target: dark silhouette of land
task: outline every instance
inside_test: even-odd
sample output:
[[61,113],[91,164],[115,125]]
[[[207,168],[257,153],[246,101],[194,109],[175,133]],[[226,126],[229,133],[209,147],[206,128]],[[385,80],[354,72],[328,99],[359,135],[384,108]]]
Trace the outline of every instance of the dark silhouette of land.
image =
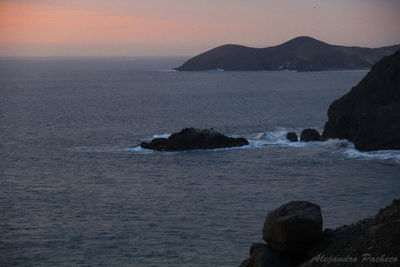
[[357,149],[364,151],[389,149],[400,150],[400,50],[392,55],[385,57],[372,67],[371,71],[348,93],[331,104],[328,111],[328,120],[325,125],[323,134],[324,139],[331,138],[347,139],[355,144]]
[[160,151],[179,151],[199,149],[209,149],[224,148],[244,146],[250,143],[244,138],[237,138],[229,137],[219,133],[212,129],[204,129],[202,130],[194,128],[186,128],[178,132],[174,133],[167,138],[156,138],[148,142],[143,142],[139,145],[143,148]]
[[391,54],[400,48],[400,44],[386,47],[376,48],[349,47],[329,44],[310,37],[303,36],[295,38],[280,45],[266,48],[253,48],[232,44],[220,46],[192,58],[176,69],[180,71],[226,70],[224,71],[245,70],[283,70],[306,71],[340,70],[345,69],[368,69],[384,56]]

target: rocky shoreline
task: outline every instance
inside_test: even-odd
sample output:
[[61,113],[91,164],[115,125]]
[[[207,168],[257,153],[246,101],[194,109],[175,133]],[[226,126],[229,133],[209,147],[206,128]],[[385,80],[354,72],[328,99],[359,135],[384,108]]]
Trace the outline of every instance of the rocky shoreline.
[[[239,267],[252,267],[319,266],[400,266],[400,199],[394,199],[390,205],[382,209],[376,215],[349,225],[342,226],[335,229],[326,229],[322,231],[319,227],[319,223],[323,224],[319,217],[320,210],[318,205],[304,201],[292,201],[269,213],[264,223],[263,236],[266,243],[253,244],[250,249],[250,257],[241,263]],[[274,236],[265,232],[266,228],[275,230]],[[281,245],[276,246],[278,240]],[[291,246],[289,250],[287,245]]]
[[[320,207],[315,204],[304,201],[293,201],[281,206],[267,215],[263,230],[263,238],[266,243],[253,244],[250,249],[250,258],[242,262],[241,267],[316,266],[400,266],[400,198],[373,216],[350,225],[322,231],[322,219]],[[323,141],[331,138],[346,139],[354,143],[355,147],[361,151],[400,149],[400,50],[393,54],[385,57],[373,66],[370,72],[347,94],[332,103],[328,112],[328,118],[322,135],[314,129],[306,129],[301,132],[300,141]],[[292,142],[298,142],[298,136],[292,132],[285,137]]]

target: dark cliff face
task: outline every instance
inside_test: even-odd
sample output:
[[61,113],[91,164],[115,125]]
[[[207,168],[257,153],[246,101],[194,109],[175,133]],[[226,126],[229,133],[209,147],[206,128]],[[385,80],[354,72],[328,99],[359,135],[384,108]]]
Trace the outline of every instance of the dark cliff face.
[[219,69],[228,70],[280,70],[285,69],[289,70],[306,71],[332,70],[343,69],[364,69],[369,68],[382,57],[391,53],[400,48],[400,45],[373,49],[369,48],[350,47],[331,45],[309,37],[298,37],[277,46],[265,48],[253,48],[236,45],[226,45],[215,48],[192,58],[176,69],[183,71],[190,71],[213,70]]
[[400,149],[400,50],[390,56],[385,57],[372,67],[371,71],[347,94],[332,103],[328,111],[328,120],[324,127],[323,138],[334,138],[347,139],[355,144],[356,148],[363,151],[393,149],[397,150]]

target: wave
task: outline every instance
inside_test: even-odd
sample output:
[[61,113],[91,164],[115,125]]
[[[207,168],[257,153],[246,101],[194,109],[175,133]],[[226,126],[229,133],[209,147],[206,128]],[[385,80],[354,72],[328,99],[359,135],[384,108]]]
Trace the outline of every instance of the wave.
[[[301,147],[305,148],[318,149],[329,152],[334,153],[340,153],[347,157],[352,158],[362,159],[369,160],[388,160],[400,163],[400,150],[383,150],[364,152],[357,150],[352,142],[346,140],[336,139],[331,139],[321,142],[291,142],[286,139],[286,135],[289,131],[283,129],[279,129],[281,130],[270,132],[262,133],[258,133],[251,135],[246,136],[249,141],[251,147],[261,147],[271,145],[286,147]],[[296,133],[300,136],[300,132],[300,131]]]
[[164,133],[166,134],[153,135],[153,138],[167,138],[172,135],[169,133]]
[[[321,142],[291,142],[286,138],[286,134],[290,131],[284,128],[279,128],[274,131],[251,133],[253,134],[242,135],[249,141],[249,145],[239,147],[202,150],[203,151],[219,151],[243,149],[253,149],[264,148],[270,146],[277,146],[291,148],[302,148],[315,149],[333,153],[339,153],[349,158],[355,158],[365,160],[386,160],[393,161],[400,164],[400,151],[394,150],[385,150],[366,152],[362,152],[355,149],[354,144],[346,140],[335,139],[331,139]],[[157,152],[136,146],[137,147],[126,148],[122,150],[140,153],[181,153],[179,152]],[[153,138],[167,138],[172,134],[168,133],[153,135]],[[302,130],[289,130],[295,132],[299,137]],[[234,135],[232,137],[240,137]]]
[[353,158],[370,159],[387,160],[392,161],[398,163],[400,163],[400,151],[396,150],[385,150],[375,151],[365,152],[361,152],[355,149],[350,149],[352,150],[345,151],[344,154],[345,154],[349,157]]

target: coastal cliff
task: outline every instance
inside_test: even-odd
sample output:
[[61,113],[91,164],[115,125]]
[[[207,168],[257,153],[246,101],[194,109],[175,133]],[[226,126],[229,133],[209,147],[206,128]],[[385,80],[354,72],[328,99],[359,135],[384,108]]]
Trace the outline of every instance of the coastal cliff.
[[400,150],[400,50],[393,54],[385,57],[373,66],[370,72],[348,93],[331,104],[328,111],[328,120],[324,126],[323,139],[333,138],[346,139],[354,143],[355,147],[361,151],[382,150]]

